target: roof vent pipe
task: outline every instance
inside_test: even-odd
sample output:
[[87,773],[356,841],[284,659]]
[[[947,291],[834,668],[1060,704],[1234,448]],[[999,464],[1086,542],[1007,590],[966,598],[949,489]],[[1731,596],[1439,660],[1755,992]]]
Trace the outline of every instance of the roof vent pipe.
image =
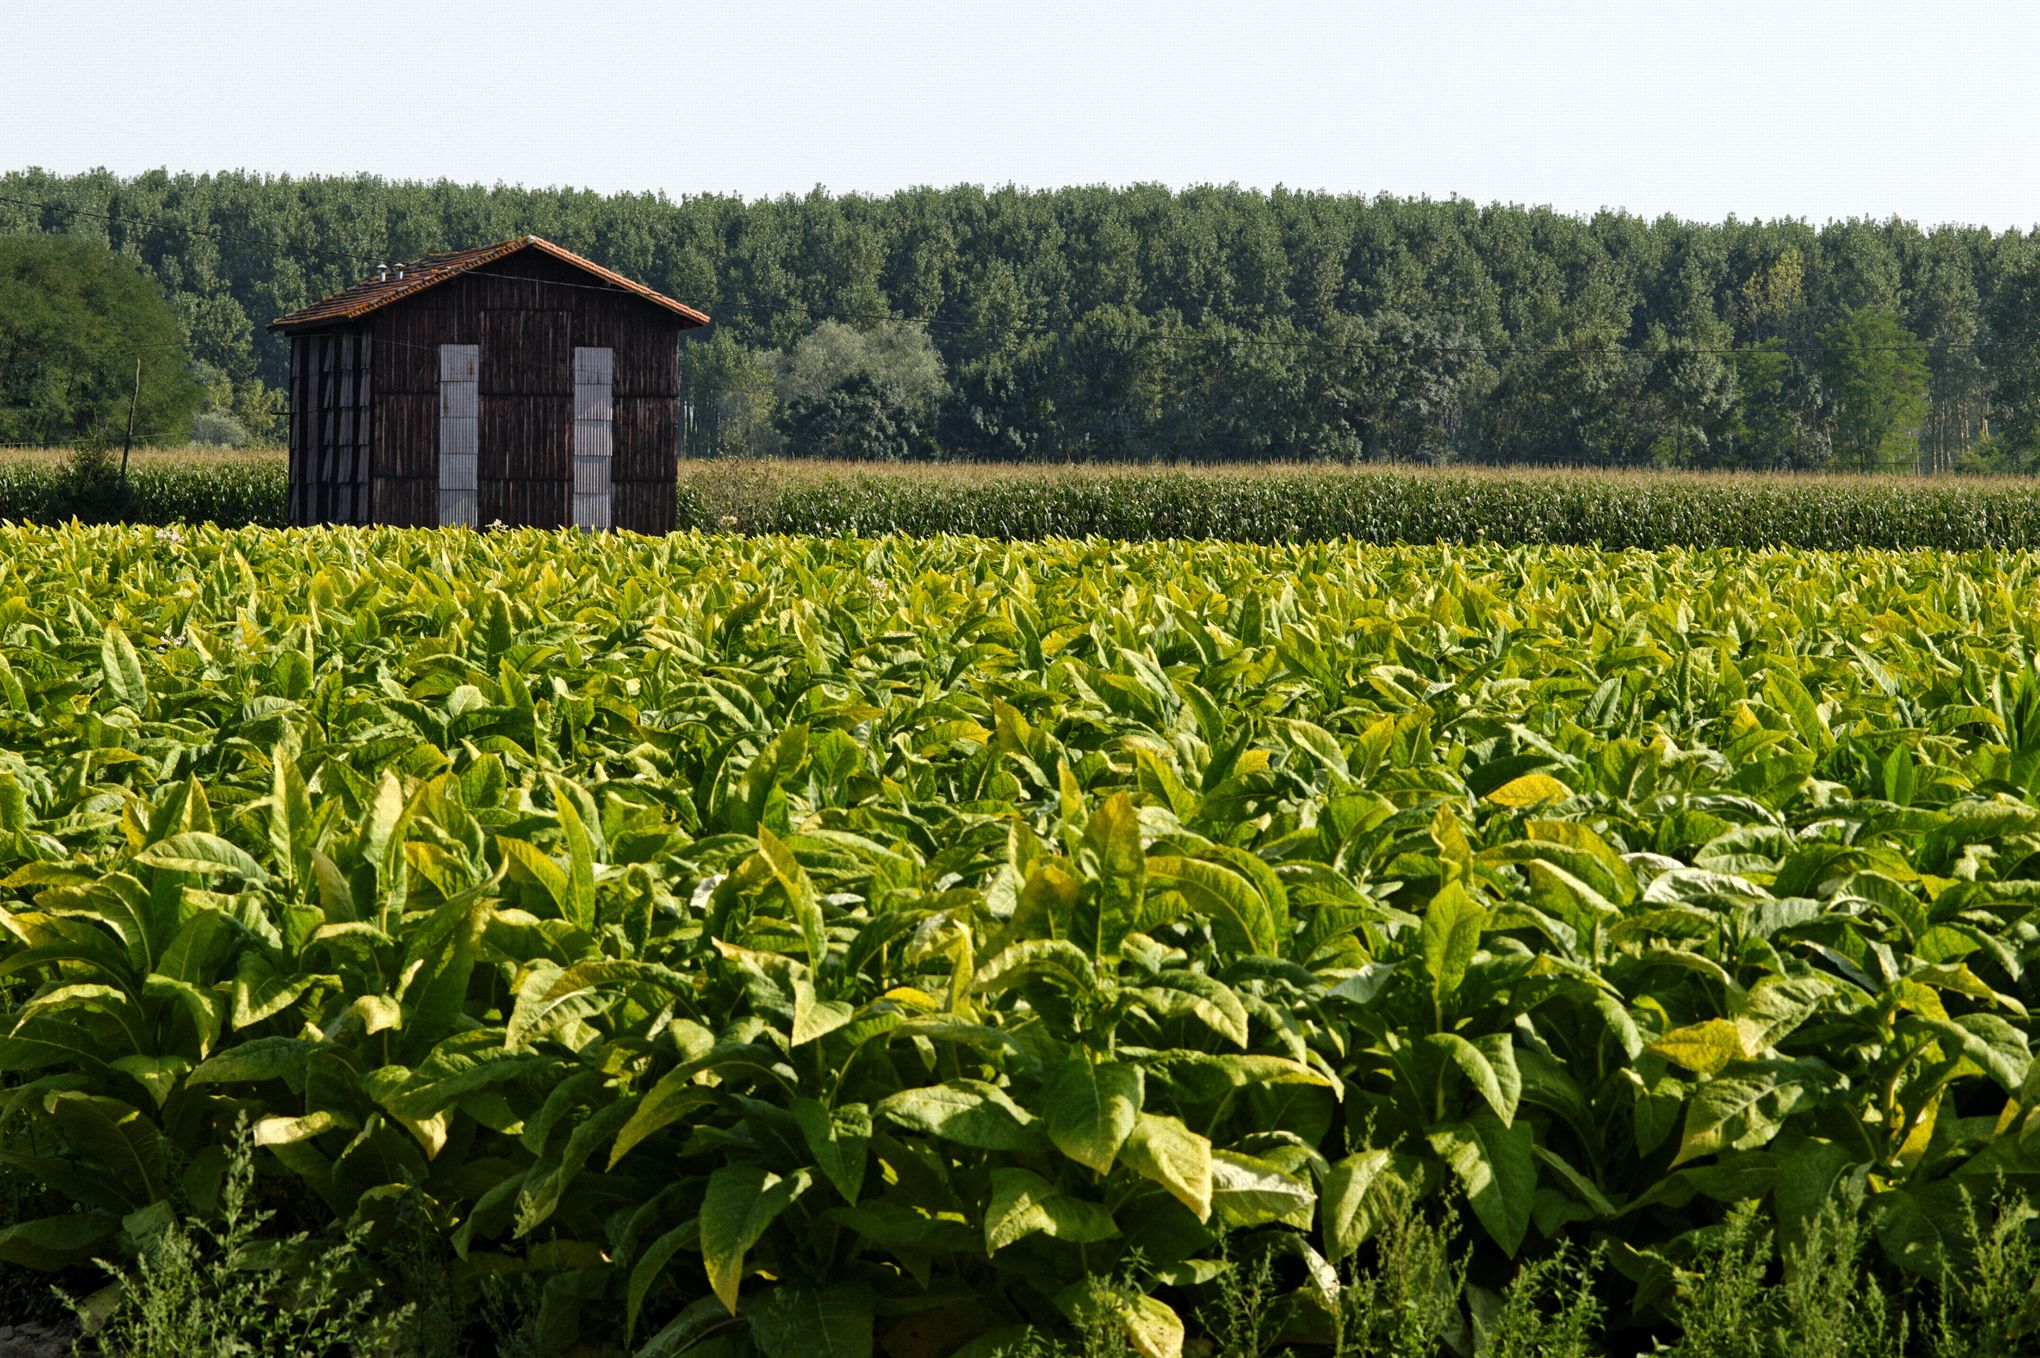
[[389,267],[386,263],[379,266],[377,282],[383,282],[387,281],[389,272]]

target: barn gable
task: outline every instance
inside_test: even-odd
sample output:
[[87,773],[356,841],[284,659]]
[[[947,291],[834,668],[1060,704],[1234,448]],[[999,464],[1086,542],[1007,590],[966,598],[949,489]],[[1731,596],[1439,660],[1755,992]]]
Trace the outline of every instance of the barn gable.
[[680,316],[685,329],[709,324],[709,316],[542,238],[530,234],[486,247],[429,255],[418,260],[380,271],[379,275],[270,322],[266,329],[285,333],[352,322],[375,310],[525,252],[563,263],[593,279]]

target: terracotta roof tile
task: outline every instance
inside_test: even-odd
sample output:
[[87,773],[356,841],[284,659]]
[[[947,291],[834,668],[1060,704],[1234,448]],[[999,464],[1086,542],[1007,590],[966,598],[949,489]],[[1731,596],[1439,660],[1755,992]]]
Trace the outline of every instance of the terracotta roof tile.
[[617,288],[680,315],[689,327],[708,324],[711,317],[544,239],[527,235],[486,247],[430,255],[389,271],[386,277],[365,281],[271,322],[267,330],[286,331],[351,320],[526,249],[533,249],[583,270]]

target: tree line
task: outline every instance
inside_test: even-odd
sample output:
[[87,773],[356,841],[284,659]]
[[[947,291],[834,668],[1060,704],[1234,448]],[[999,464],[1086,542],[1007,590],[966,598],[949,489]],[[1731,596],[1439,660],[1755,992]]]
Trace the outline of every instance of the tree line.
[[1437,200],[1225,188],[913,189],[880,196],[813,194],[754,201],[326,177],[0,174],[0,233],[89,236],[155,279],[188,342],[208,411],[258,429],[275,421],[289,356],[264,323],[389,263],[535,232],[713,314],[717,323],[682,347],[690,453],[1069,459],[1475,461],[1771,469],[2031,469],[2040,450],[2040,235],[1884,221],[1703,223]]

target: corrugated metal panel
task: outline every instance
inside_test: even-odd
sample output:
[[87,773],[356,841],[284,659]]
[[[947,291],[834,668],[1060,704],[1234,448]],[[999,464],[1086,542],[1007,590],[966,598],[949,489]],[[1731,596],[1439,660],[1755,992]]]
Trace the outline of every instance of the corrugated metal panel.
[[612,527],[613,517],[612,497],[607,488],[595,495],[576,494],[574,498],[574,527],[592,531],[607,531]]
[[439,347],[441,383],[470,383],[477,380],[479,369],[478,347],[473,344],[443,344]]
[[574,460],[574,492],[577,497],[607,494],[610,488],[610,458],[594,456],[577,456]]
[[599,419],[577,419],[574,423],[574,451],[577,458],[599,458],[607,462],[613,455],[612,423]]
[[608,531],[614,524],[612,488],[614,402],[613,397],[614,351],[607,347],[576,347],[573,352],[574,390],[573,456],[573,524],[578,527]]
[[477,526],[479,502],[478,412],[477,381],[479,367],[477,345],[444,344],[440,346],[440,415],[438,437],[438,521],[441,526]]

